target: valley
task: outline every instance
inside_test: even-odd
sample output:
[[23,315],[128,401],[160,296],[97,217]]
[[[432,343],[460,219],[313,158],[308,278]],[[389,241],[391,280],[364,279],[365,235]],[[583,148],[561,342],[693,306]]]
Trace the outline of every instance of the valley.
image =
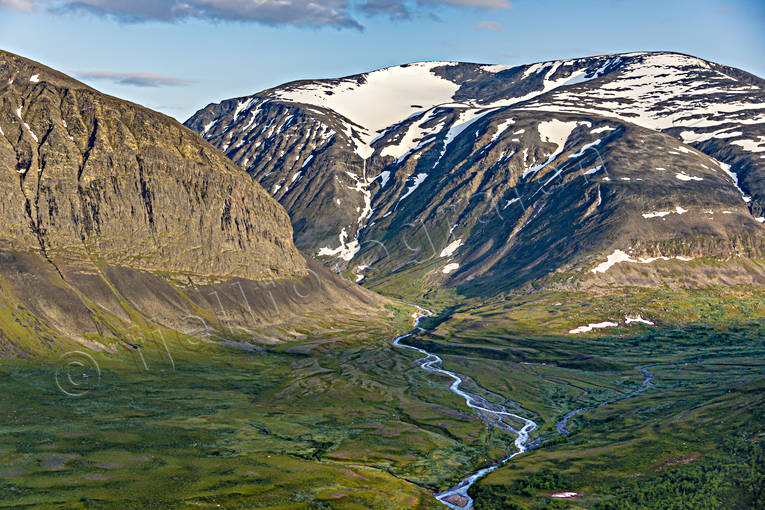
[[505,66],[440,61],[406,64],[342,78],[298,81],[206,106],[182,125],[169,117],[109,95],[25,57],[0,50],[0,185],[7,198],[0,206],[0,508],[15,508],[532,509],[541,508],[765,508],[763,429],[765,406],[765,169],[763,80],[744,71],[677,52],[637,52]]
[[[351,320],[333,325],[349,333],[330,333],[250,351],[188,341],[169,343],[172,363],[161,343],[154,348],[148,338],[143,358],[131,352],[93,354],[101,376],[86,385],[84,395],[63,399],[53,375],[62,368],[54,359],[44,364],[20,360],[3,366],[3,396],[4,423],[2,500],[6,506],[99,507],[122,501],[126,506],[266,508],[439,508],[438,499],[467,476],[504,461],[526,443],[516,435],[524,420],[499,422],[503,412],[533,420],[527,450],[477,481],[470,490],[476,508],[543,507],[553,503],[552,493],[577,492],[574,505],[598,508],[610,504],[620,507],[646,490],[638,482],[622,486],[637,474],[656,478],[693,466],[718,463],[735,441],[755,438],[762,415],[762,382],[765,341],[763,323],[742,318],[764,312],[758,289],[738,289],[735,301],[701,293],[683,297],[695,310],[707,305],[713,315],[701,323],[654,327],[638,324],[616,335],[607,330],[589,336],[545,334],[543,324],[563,320],[555,305],[558,295],[526,297],[501,315],[492,305],[468,307],[427,318],[402,342],[438,355],[446,372],[424,372],[421,353],[394,346],[392,336],[411,328],[412,306],[395,307],[385,321]],[[556,427],[572,409],[592,408],[570,417],[563,435]],[[753,496],[728,479],[727,489],[743,498]],[[651,388],[634,394],[643,387],[645,366],[651,366]],[[462,396],[454,393],[452,373],[460,374]],[[526,321],[522,336],[510,333],[518,321]],[[94,371],[73,369],[73,376]]]

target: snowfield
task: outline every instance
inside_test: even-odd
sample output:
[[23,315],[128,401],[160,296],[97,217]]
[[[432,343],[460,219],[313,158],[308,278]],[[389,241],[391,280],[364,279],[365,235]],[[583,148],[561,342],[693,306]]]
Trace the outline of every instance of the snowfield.
[[459,268],[459,264],[457,263],[448,263],[441,271],[445,274],[449,274],[455,271]]
[[621,250],[617,249],[608,256],[606,261],[601,263],[590,271],[593,273],[606,273],[610,268],[619,263],[625,262],[647,264],[659,260],[667,261],[672,260],[689,261],[694,260],[691,258],[680,256],[669,257],[665,256],[651,257],[634,259],[628,254]]
[[317,82],[277,91],[274,96],[277,99],[312,105],[333,110],[364,130],[361,139],[368,147],[380,131],[404,120],[414,114],[441,104],[450,102],[459,85],[436,75],[432,72],[432,68],[455,64],[447,62],[424,62],[401,66],[391,67],[365,74],[363,82],[350,79]]

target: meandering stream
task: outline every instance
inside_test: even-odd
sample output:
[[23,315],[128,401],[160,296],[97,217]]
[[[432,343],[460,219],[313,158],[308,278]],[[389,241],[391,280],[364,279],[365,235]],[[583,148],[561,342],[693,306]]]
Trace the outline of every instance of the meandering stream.
[[[454,510],[467,510],[472,508],[473,500],[468,494],[468,490],[474,482],[496,469],[512,458],[528,450],[529,435],[538,426],[535,422],[529,419],[508,411],[504,405],[490,402],[481,396],[472,394],[460,388],[464,380],[455,373],[439,367],[443,360],[438,356],[416,347],[402,344],[401,340],[410,337],[412,333],[396,337],[393,342],[394,346],[419,352],[425,356],[415,361],[421,368],[429,372],[441,374],[450,377],[453,381],[449,387],[450,391],[464,399],[467,406],[477,411],[478,416],[488,424],[509,431],[516,436],[515,443],[516,451],[490,466],[482,469],[469,476],[456,485],[436,495],[437,499]],[[416,329],[423,330],[419,326],[420,320],[424,317],[433,315],[431,311],[418,307],[418,311],[414,315],[414,325]],[[523,424],[520,428],[516,428],[507,421],[516,421]]]
[[648,369],[651,367],[645,367],[640,369],[645,378],[641,386],[636,390],[627,394],[601,403],[596,406],[584,407],[575,409],[569,412],[558,422],[556,424],[557,431],[562,434],[569,434],[570,432],[566,427],[568,420],[573,416],[581,412],[602,407],[612,403],[632,397],[654,386],[652,381],[654,377],[653,373]]
[[[439,501],[454,510],[470,510],[473,506],[473,500],[468,494],[469,488],[478,480],[495,470],[514,457],[525,452],[532,446],[529,442],[531,432],[537,428],[537,424],[530,419],[508,411],[504,405],[490,402],[481,396],[470,393],[460,388],[463,381],[462,377],[455,373],[441,368],[442,358],[423,349],[401,343],[402,340],[412,336],[413,332],[394,338],[393,346],[416,351],[424,356],[415,361],[423,370],[448,376],[454,382],[448,387],[450,391],[464,399],[467,406],[476,411],[479,417],[488,424],[510,432],[516,436],[514,443],[516,451],[497,462],[470,475],[454,486],[435,495]],[[645,378],[642,384],[637,390],[594,406],[578,408],[567,413],[556,425],[558,432],[562,434],[568,434],[566,427],[568,420],[576,414],[635,396],[654,386],[653,382],[654,376],[649,367],[640,368]],[[424,331],[419,325],[422,318],[434,315],[430,311],[415,305],[418,311],[413,314],[415,330]],[[519,428],[513,426],[509,421],[524,424]]]

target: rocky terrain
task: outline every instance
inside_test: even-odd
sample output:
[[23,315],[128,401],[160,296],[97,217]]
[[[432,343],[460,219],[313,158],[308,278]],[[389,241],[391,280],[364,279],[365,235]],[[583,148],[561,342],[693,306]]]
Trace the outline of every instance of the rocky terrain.
[[[142,107],[100,93],[60,73],[13,54],[0,51],[0,185],[4,199],[0,205],[0,265],[1,350],[12,353],[55,344],[59,336],[87,343],[90,334],[101,339],[120,336],[118,331],[137,322],[147,327],[154,323],[178,328],[186,315],[206,316],[211,324],[221,324],[215,310],[228,306],[229,320],[239,324],[272,324],[313,307],[320,309],[337,300],[333,293],[344,294],[349,286],[323,273],[324,288],[315,282],[320,279],[293,244],[291,226],[285,210],[252,179],[201,138],[172,119]],[[370,302],[370,296],[351,289],[348,303]],[[309,290],[314,300],[300,298]],[[240,281],[239,289],[229,284]]]
[[[600,279],[624,273],[623,268],[632,265],[649,271],[666,266],[678,267],[697,258],[755,256],[762,252],[765,168],[765,96],[763,80],[738,70],[675,53],[634,53],[549,62],[514,67],[442,62],[411,64],[340,79],[294,82],[250,96],[209,105],[186,122],[260,182],[291,214],[297,245],[323,259],[338,270],[350,270],[367,285],[398,274],[423,274],[431,284],[489,286],[491,292],[558,272]],[[728,275],[735,281],[761,280],[760,271],[740,267]],[[697,275],[700,283],[710,275]]]

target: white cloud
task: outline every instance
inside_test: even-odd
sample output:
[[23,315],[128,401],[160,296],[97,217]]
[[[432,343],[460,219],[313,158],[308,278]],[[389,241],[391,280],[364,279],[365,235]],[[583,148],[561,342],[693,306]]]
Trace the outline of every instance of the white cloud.
[[302,27],[325,27],[363,29],[363,25],[356,19],[356,15],[373,16],[387,16],[394,20],[407,20],[424,9],[443,7],[489,9],[506,9],[512,6],[507,0],[128,0],[0,0],[0,10],[29,10],[40,8],[59,14],[83,12],[115,19],[120,22],[135,23],[154,21],[171,23],[193,18],[211,21],[227,21],[264,24],[273,26],[288,25]]
[[23,11],[28,11],[35,8],[40,4],[35,0],[0,0],[0,10]]
[[439,4],[466,7],[470,7],[490,9],[508,9],[512,7],[511,1],[503,0],[417,0],[421,3]]
[[503,25],[497,22],[491,21],[482,21],[473,26],[478,30],[501,31],[507,29]]
[[340,28],[361,28],[360,24],[349,14],[347,0],[147,0],[77,0],[51,3],[51,10],[62,13],[76,11],[84,11],[115,18],[125,22],[159,21],[172,22],[190,18],[195,18],[219,21],[255,22],[268,25],[329,26]]
[[83,80],[94,80],[111,81],[118,84],[145,87],[176,86],[188,85],[194,82],[170,76],[144,72],[119,72],[97,71],[76,71],[71,73]]

